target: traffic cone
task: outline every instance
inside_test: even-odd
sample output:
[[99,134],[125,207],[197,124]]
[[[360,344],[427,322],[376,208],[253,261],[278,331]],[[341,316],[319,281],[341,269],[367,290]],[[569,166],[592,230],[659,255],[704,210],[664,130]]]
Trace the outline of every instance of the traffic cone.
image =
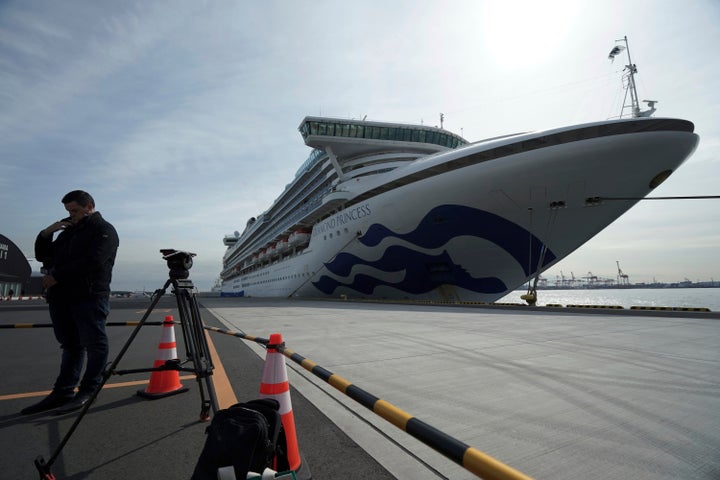
[[308,480],[312,478],[309,468],[302,462],[297,439],[295,424],[291,401],[286,365],[284,355],[277,350],[278,346],[283,345],[282,334],[276,333],[270,335],[260,388],[260,398],[273,398],[278,401],[280,406],[279,411],[285,433],[287,450],[287,458],[290,469],[295,472],[297,480]]
[[[152,372],[148,386],[144,391],[142,390],[137,391],[137,395],[150,399],[157,399],[181,393],[188,391],[188,388],[183,386],[180,382],[179,374],[179,370],[159,370]],[[153,368],[157,368],[165,365],[168,360],[178,360],[174,330],[174,322],[172,316],[166,316],[163,323],[161,339],[158,345],[158,352],[154,363]]]

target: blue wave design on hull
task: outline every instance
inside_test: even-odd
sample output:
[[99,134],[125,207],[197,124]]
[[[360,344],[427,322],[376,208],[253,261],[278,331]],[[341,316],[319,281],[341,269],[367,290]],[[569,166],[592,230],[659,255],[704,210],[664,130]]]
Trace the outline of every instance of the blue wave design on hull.
[[384,255],[378,260],[371,262],[365,261],[354,255],[346,253],[339,254],[331,263],[325,265],[329,270],[338,275],[347,276],[354,266],[359,264],[368,266],[388,272],[406,270],[405,278],[400,283],[392,283],[364,274],[356,275],[352,284],[344,284],[328,276],[323,275],[318,282],[312,283],[320,290],[327,294],[332,294],[337,287],[344,286],[349,287],[363,294],[371,294],[378,285],[391,286],[411,294],[419,294],[427,292],[442,284],[456,284],[477,292],[494,293],[500,293],[507,289],[506,285],[498,279],[493,277],[483,278],[474,278],[458,265],[454,264],[446,251],[439,255],[433,256],[401,246],[391,246],[385,250]]
[[[506,283],[495,277],[475,278],[459,265],[454,263],[446,250],[439,255],[431,255],[398,245],[387,247],[380,259],[370,262],[350,253],[341,253],[324,266],[337,276],[349,276],[354,266],[365,265],[388,273],[406,270],[406,275],[402,281],[393,283],[364,274],[357,274],[351,283],[344,283],[325,275],[312,284],[325,294],[331,295],[338,287],[347,287],[363,294],[370,295],[378,285],[387,285],[411,294],[426,293],[444,284],[454,285],[477,293],[496,294],[507,290]],[[526,276],[532,275],[528,265],[537,266],[543,243],[527,230],[497,215],[481,210],[459,205],[441,205],[431,210],[421,221],[415,230],[405,234],[398,234],[380,224],[373,224],[359,240],[366,247],[375,247],[387,238],[396,238],[424,249],[437,249],[457,236],[473,236],[490,241],[510,254],[522,268]],[[557,258],[551,251],[546,250],[543,266],[547,265]]]
[[221,292],[220,295],[222,297],[244,297],[244,289],[243,291],[237,292]]

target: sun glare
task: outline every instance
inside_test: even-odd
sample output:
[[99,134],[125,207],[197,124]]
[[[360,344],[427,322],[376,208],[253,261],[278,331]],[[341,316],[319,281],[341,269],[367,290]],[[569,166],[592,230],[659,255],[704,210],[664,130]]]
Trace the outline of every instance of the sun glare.
[[574,13],[574,6],[572,0],[547,0],[543,1],[521,0],[489,0],[484,5],[482,22],[485,48],[497,64],[508,69],[515,69],[542,62],[566,39]]

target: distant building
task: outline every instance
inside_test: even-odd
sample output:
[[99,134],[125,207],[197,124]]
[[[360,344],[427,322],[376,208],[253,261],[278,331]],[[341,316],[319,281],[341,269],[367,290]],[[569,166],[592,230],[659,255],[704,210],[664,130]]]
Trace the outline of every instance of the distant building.
[[15,296],[38,295],[42,293],[41,277],[37,275],[33,276],[32,268],[29,261],[18,247],[6,237],[0,234],[0,297],[5,298],[11,295]]

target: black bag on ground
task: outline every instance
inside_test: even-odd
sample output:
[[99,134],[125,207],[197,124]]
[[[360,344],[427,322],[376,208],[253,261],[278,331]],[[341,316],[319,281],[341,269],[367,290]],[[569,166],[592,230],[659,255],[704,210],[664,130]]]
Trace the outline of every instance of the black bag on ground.
[[216,480],[218,468],[233,465],[237,479],[245,479],[249,471],[261,473],[267,467],[280,471],[287,468],[287,459],[284,451],[285,439],[277,400],[265,398],[237,404],[217,412],[206,430],[207,438],[192,476],[192,480]]

